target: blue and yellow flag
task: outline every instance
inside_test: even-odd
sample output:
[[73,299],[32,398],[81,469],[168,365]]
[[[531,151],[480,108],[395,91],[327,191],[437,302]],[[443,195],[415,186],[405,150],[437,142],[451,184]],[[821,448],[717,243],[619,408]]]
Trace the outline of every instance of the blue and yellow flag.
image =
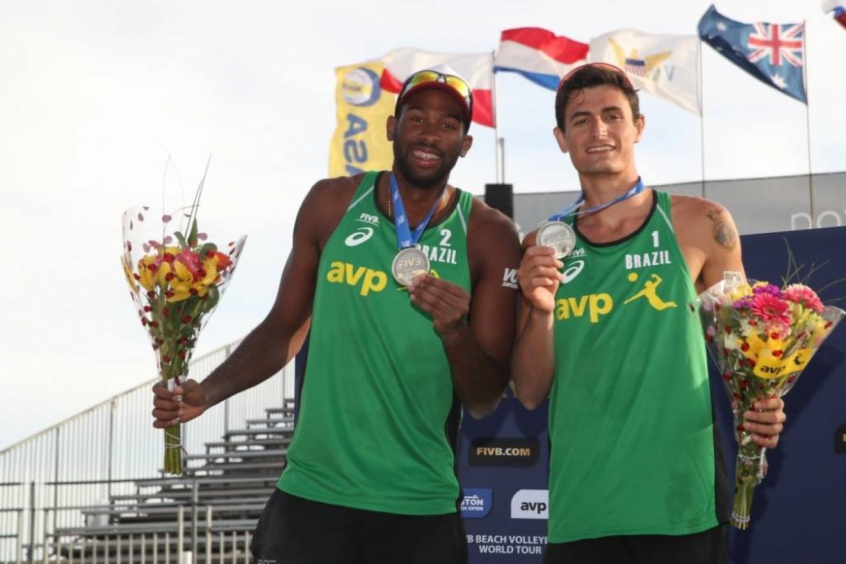
[[384,65],[377,60],[364,63],[336,68],[336,92],[337,126],[330,145],[329,177],[344,176],[351,176],[367,170],[385,170],[391,167],[393,158],[392,147],[386,136],[386,118],[394,112],[395,95],[384,91],[379,84]]

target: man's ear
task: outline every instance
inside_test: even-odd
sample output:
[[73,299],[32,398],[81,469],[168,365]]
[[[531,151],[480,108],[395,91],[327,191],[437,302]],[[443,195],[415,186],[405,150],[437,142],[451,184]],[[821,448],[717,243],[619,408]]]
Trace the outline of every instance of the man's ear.
[[557,126],[553,129],[553,133],[556,140],[561,151],[565,154],[569,152],[569,148],[566,140],[565,133]]
[[386,132],[388,141],[392,142],[394,141],[395,131],[397,121],[394,116],[388,116],[386,124]]
[[641,114],[635,121],[635,125],[637,132],[635,142],[636,143],[640,141],[644,130],[645,129],[646,119],[645,115]]
[[462,147],[460,153],[459,153],[462,158],[466,156],[472,145],[473,137],[469,135],[465,135],[462,143]]

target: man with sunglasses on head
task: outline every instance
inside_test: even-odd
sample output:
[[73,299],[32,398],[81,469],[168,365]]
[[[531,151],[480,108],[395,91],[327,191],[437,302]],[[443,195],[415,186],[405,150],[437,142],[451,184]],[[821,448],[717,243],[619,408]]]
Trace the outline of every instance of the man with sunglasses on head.
[[476,418],[494,410],[508,381],[508,361],[513,343],[518,291],[503,284],[503,272],[519,265],[519,241],[512,221],[447,181],[454,165],[469,152],[473,98],[468,84],[448,67],[416,72],[406,81],[398,97],[394,116],[387,119],[387,137],[393,143],[394,161],[391,170],[323,180],[314,185],[301,206],[294,230],[293,248],[284,269],[276,301],[266,319],[250,333],[232,355],[202,383],[189,382],[172,393],[156,385],[154,427],[192,420],[214,405],[273,376],[294,357],[310,329],[309,351],[297,425],[287,456],[287,464],[257,526],[251,550],[258,562],[281,564],[459,564],[467,561],[466,539],[457,509],[461,499],[454,453],[463,403]]
[[[739,235],[730,214],[720,205],[704,199],[666,194],[645,187],[634,162],[634,146],[644,133],[645,117],[639,113],[638,95],[624,72],[611,65],[596,63],[579,67],[561,80],[555,102],[555,139],[578,171],[582,192],[577,201],[526,236],[519,276],[522,298],[512,371],[517,397],[531,410],[549,397],[550,465],[548,543],[544,563],[592,563],[708,564],[728,562],[724,525],[729,521],[726,477],[713,418],[704,343],[698,315],[687,307],[701,292],[722,279],[743,280]],[[757,444],[775,448],[785,418],[780,398],[756,403],[758,411],[746,413],[744,424]]]

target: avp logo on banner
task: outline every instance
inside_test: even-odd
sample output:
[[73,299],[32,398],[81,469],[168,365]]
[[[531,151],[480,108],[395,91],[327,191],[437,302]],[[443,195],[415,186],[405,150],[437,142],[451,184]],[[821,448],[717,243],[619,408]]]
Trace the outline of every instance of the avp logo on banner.
[[492,506],[492,489],[464,489],[464,496],[461,503],[460,508],[462,518],[484,518],[489,514]]
[[548,490],[526,490],[518,490],[514,495],[511,502],[511,519],[548,519]]

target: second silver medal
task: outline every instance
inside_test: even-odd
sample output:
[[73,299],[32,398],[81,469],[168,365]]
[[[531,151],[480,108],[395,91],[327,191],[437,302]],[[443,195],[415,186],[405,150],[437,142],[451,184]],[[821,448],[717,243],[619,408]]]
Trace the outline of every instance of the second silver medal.
[[544,223],[539,227],[536,240],[538,245],[551,247],[555,250],[554,258],[561,259],[567,256],[575,247],[576,237],[574,230],[569,224],[561,221],[549,221]]

